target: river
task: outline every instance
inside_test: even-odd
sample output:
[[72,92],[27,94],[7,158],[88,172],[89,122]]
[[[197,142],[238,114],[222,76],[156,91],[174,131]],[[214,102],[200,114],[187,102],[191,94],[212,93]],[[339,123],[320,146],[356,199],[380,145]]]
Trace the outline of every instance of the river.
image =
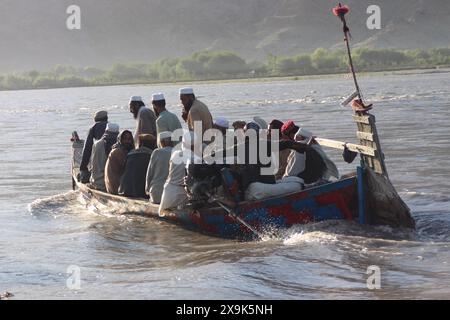
[[[179,85],[124,86],[0,92],[0,202],[0,293],[7,291],[14,294],[14,299],[435,299],[450,298],[450,73],[438,73],[380,74],[361,77],[360,81],[367,100],[372,102],[391,180],[412,211],[417,224],[415,231],[357,225],[353,223],[332,221],[295,227],[285,231],[280,238],[257,242],[239,242],[208,237],[151,219],[98,214],[80,202],[78,193],[71,191],[70,165],[71,133],[74,129],[84,138],[95,111],[106,108],[112,122],[119,123],[122,129],[136,126],[126,106],[130,95],[142,95],[148,102],[153,92],[163,91],[167,96],[168,109],[180,114]],[[339,106],[339,102],[352,92],[352,81],[347,75],[320,78],[276,81],[215,83],[193,84],[198,97],[209,106],[214,117],[224,116],[230,120],[248,120],[257,115],[265,119],[295,120],[321,137],[347,141],[356,141],[350,109]],[[369,266],[378,266],[381,277],[380,288],[371,290],[367,285]],[[340,152],[326,149],[343,174],[355,168],[343,163]],[[80,272],[81,286],[75,290],[67,272],[70,265]]]

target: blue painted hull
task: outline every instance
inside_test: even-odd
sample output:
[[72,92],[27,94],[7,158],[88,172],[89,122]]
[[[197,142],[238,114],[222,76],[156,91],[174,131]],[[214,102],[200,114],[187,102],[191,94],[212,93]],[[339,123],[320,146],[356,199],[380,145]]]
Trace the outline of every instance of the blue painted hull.
[[[294,225],[329,220],[343,219],[352,220],[358,217],[357,206],[356,178],[350,178],[340,181],[320,186],[307,190],[283,196],[258,201],[246,202],[239,204],[235,211],[239,217],[262,234],[276,230],[289,228]],[[227,214],[225,210],[216,207],[214,208],[203,208],[197,211],[168,211],[164,218],[194,231],[224,238],[249,239],[254,238],[254,233],[242,224]]]

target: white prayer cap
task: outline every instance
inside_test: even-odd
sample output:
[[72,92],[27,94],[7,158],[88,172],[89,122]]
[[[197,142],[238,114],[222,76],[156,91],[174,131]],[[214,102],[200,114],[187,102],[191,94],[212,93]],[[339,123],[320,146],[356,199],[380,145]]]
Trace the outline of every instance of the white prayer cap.
[[312,137],[313,137],[313,133],[310,131],[306,129],[302,128],[300,128],[297,132],[294,138],[296,141],[303,140],[299,138],[302,137],[303,137],[308,139]]
[[130,104],[132,102],[143,102],[143,100],[141,96],[132,96],[131,98],[130,96],[130,102],[129,100]]
[[268,125],[267,122],[260,117],[257,116],[253,118],[253,121],[259,125],[261,129],[268,129]]
[[217,126],[228,129],[229,127],[229,121],[227,119],[223,118],[217,118],[214,123]]
[[191,146],[196,144],[198,142],[198,138],[196,134],[192,131],[187,131],[183,134],[182,143],[182,148],[184,149],[191,150]]
[[159,138],[160,140],[167,139],[171,139],[172,135],[172,132],[168,131],[164,131],[164,132],[159,133]]
[[117,124],[112,123],[108,123],[106,129],[106,131],[114,133],[118,133],[119,131],[119,125]]
[[181,95],[188,94],[194,94],[193,88],[189,87],[184,87],[186,88],[182,88],[179,90],[179,94]]
[[156,93],[152,95],[152,100],[153,102],[158,101],[166,100],[165,99],[165,97],[163,93]]

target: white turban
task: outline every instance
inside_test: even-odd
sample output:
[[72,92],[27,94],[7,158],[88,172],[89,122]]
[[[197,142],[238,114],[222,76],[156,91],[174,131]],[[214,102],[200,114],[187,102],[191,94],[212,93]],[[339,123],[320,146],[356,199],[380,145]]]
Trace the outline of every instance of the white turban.
[[130,102],[129,100],[130,104],[132,102],[143,102],[143,100],[141,96],[132,96],[131,98],[130,96]]
[[182,88],[179,90],[179,94],[181,95],[188,94],[194,94],[194,93],[193,89],[189,87],[184,87],[186,88]]
[[161,101],[165,100],[165,97],[163,93],[156,93],[152,95],[152,101]]
[[217,126],[228,129],[229,127],[229,121],[227,119],[223,118],[217,118],[214,123]]
[[108,123],[105,131],[107,131],[113,133],[118,133],[119,131],[119,125],[117,124],[112,123]]
[[172,132],[168,131],[164,131],[164,132],[159,133],[159,139],[161,140],[166,139],[170,139],[172,136]]

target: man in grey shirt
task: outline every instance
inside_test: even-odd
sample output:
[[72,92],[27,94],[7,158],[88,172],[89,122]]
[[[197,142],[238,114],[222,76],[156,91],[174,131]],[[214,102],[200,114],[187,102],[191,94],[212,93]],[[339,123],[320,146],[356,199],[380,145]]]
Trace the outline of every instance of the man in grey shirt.
[[152,95],[152,103],[154,112],[157,118],[156,121],[156,127],[158,138],[158,146],[161,147],[159,138],[159,134],[166,131],[172,133],[176,130],[182,128],[180,121],[177,116],[173,113],[169,112],[166,108],[166,101],[163,93],[157,93]]

